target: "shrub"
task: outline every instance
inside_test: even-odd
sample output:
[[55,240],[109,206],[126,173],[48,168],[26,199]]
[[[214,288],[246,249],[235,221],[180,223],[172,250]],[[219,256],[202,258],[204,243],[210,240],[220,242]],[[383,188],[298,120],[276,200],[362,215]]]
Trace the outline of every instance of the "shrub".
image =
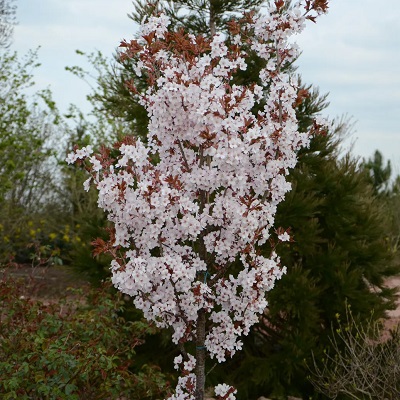
[[0,280],[0,370],[2,378],[0,382],[0,397],[5,400],[10,399],[115,399],[122,396],[132,399],[152,399],[162,397],[168,393],[169,383],[166,376],[160,373],[158,367],[150,365],[135,366],[135,347],[143,342],[144,335],[155,330],[150,326],[141,322],[126,322],[121,316],[124,306],[121,296],[110,292],[107,285],[100,290],[91,289],[85,296],[81,290],[75,290],[66,295],[59,301],[42,302],[25,296],[21,282],[7,276]]
[[399,399],[400,393],[400,325],[390,332],[390,337],[385,340],[383,336],[382,325],[372,319],[365,327],[358,323],[354,318],[349,307],[347,314],[347,322],[341,323],[339,314],[337,317],[338,327],[332,330],[330,351],[326,352],[324,361],[322,366],[314,360],[314,365],[310,367],[311,375],[309,379],[317,391],[332,399],[340,398],[349,399],[379,399],[392,400]]

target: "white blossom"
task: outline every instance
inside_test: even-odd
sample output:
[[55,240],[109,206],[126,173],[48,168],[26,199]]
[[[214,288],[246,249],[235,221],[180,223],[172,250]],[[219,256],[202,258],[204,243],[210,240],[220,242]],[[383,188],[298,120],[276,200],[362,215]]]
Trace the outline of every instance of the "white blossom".
[[290,239],[290,235],[286,232],[283,233],[279,235],[278,234],[278,239],[283,242],[291,240]]
[[[231,51],[222,34],[216,34],[209,43],[211,51],[198,54],[189,61],[178,51],[173,51],[162,44],[167,40],[168,18],[164,15],[150,17],[141,27],[141,36],[152,35],[160,46],[152,53],[152,43],[142,40],[134,70],[139,77],[145,69],[150,76],[154,72],[154,83],[139,98],[149,117],[148,134],[145,142],[138,139],[120,145],[111,164],[99,155],[91,156],[93,150],[88,146],[68,155],[67,162],[84,160],[92,175],[85,183],[85,190],[92,181],[98,191],[98,206],[105,210],[115,229],[112,245],[124,254],[121,260],[114,259],[111,264],[112,282],[122,292],[132,296],[135,306],[159,327],[173,327],[172,339],[176,344],[195,340],[199,311],[205,311],[212,324],[207,330],[204,346],[210,357],[222,362],[242,348],[241,335],[247,335],[267,305],[266,294],[286,271],[275,252],[268,257],[257,254],[257,247],[266,243],[274,229],[274,218],[277,207],[291,187],[286,178],[290,168],[296,166],[298,149],[309,144],[310,136],[298,131],[294,104],[297,98],[297,82],[289,76],[287,66],[297,57],[298,49],[287,40],[304,28],[305,17],[298,3],[287,12],[278,12],[272,4],[269,15],[258,15],[242,29],[253,33],[246,36],[251,49],[267,62],[259,77],[259,84],[251,86],[231,84],[236,69],[247,70],[248,55],[242,49]],[[181,355],[174,359],[175,368],[185,370],[171,399],[195,399],[192,389],[197,381],[193,371],[197,360],[190,354],[186,362]],[[235,399],[230,386],[222,384],[215,388],[215,395]],[[239,259],[242,265],[241,271],[233,272],[230,265]],[[279,241],[290,241],[289,233],[278,234]],[[265,106],[256,116],[253,111],[262,101]],[[236,34],[233,43],[241,46],[241,34]],[[195,47],[196,37],[187,37]]]
[[226,400],[235,400],[236,397],[234,395],[236,392],[236,390],[232,393],[229,394],[228,397],[224,397],[225,396],[226,396],[228,392],[231,388],[231,386],[226,384],[218,384],[215,388],[215,395],[218,396],[219,396],[226,398]]

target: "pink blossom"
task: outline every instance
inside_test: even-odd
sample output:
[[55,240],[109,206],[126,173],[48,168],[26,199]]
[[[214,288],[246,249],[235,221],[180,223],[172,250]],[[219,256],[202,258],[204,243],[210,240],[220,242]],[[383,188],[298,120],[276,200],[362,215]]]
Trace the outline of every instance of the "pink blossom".
[[[178,344],[196,340],[196,330],[200,314],[206,312],[205,339],[200,349],[206,349],[208,356],[222,362],[242,348],[241,335],[247,335],[267,305],[266,294],[285,271],[274,251],[267,257],[256,250],[274,235],[274,217],[278,206],[292,186],[285,178],[296,163],[298,150],[309,144],[309,135],[298,132],[295,109],[298,87],[285,68],[298,54],[297,47],[287,40],[303,29],[306,16],[301,10],[301,1],[286,13],[270,7],[270,14],[248,17],[233,41],[238,47],[229,47],[222,34],[215,35],[203,51],[197,50],[195,36],[185,36],[195,56],[188,58],[168,31],[169,19],[163,15],[150,17],[141,27],[142,36],[154,34],[151,40],[140,40],[135,49],[139,57],[134,70],[138,77],[145,71],[153,83],[139,99],[149,115],[147,142],[128,140],[119,146],[113,164],[105,155],[92,156],[89,146],[69,155],[68,162],[84,159],[92,177],[84,184],[94,183],[99,193],[98,203],[116,230],[110,242],[114,259],[111,266],[113,284],[122,292],[132,296],[135,306],[143,311],[145,317],[160,327],[173,327],[172,340]],[[267,63],[260,73],[259,85],[247,86],[232,84],[237,69],[246,70],[249,56],[240,48],[244,36],[250,41],[250,48]],[[181,356],[175,358],[175,367],[186,371],[179,379],[175,395],[169,399],[194,399],[196,357],[189,354],[185,361]],[[233,390],[227,385],[218,385],[214,391],[222,399],[234,399]],[[278,240],[287,241],[291,237],[285,232],[278,235]],[[264,106],[256,116],[252,110],[262,102]],[[239,260],[242,266],[239,272],[231,267]]]

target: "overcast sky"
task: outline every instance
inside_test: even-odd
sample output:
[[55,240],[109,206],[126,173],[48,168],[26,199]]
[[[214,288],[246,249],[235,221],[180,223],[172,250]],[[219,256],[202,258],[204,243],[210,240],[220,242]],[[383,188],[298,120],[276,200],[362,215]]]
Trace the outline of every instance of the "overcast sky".
[[[355,122],[353,139],[355,156],[370,157],[376,149],[381,150],[385,157],[392,159],[395,174],[400,174],[400,0],[330,0],[330,14],[321,18],[316,25],[310,23],[306,30],[296,40],[304,52],[298,62],[303,81],[319,87],[321,93],[329,93],[330,106],[325,113],[330,117],[351,116]],[[121,40],[133,37],[138,28],[127,16],[133,9],[131,0],[17,0],[17,18],[19,23],[16,27],[12,49],[22,54],[41,45],[38,58],[42,65],[35,73],[35,80],[38,88],[50,87],[61,110],[65,110],[69,103],[74,103],[84,110],[89,110],[84,98],[90,91],[89,87],[65,70],[65,66],[80,65],[85,67],[84,59],[75,54],[76,49],[88,52],[99,50],[106,56],[111,56]]]

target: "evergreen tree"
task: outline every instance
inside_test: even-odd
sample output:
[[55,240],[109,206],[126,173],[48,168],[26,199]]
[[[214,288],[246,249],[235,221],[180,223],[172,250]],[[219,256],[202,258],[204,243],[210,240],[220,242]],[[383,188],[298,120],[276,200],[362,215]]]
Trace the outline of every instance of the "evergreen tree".
[[384,166],[384,159],[382,154],[380,151],[376,150],[373,156],[367,160],[363,160],[362,166],[365,170],[367,174],[374,189],[375,193],[384,194],[389,194],[389,187],[390,179],[392,171],[391,164],[390,160],[387,161],[386,166]]

